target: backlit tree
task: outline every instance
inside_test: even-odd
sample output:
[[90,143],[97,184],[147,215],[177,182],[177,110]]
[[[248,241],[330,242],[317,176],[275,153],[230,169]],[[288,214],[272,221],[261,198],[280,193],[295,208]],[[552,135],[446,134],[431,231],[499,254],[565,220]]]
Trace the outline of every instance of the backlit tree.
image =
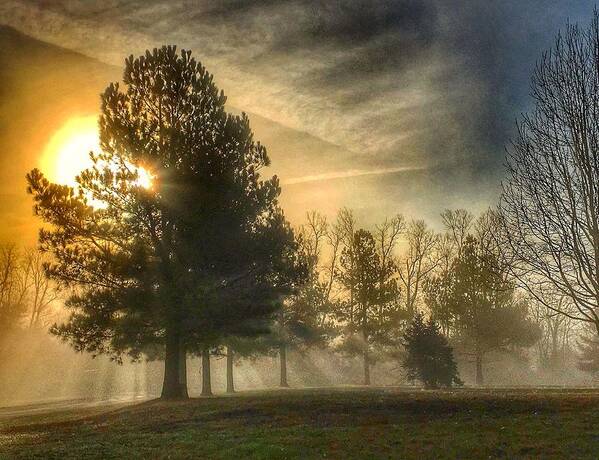
[[400,317],[400,310],[396,277],[396,268],[391,258],[383,260],[380,255],[373,235],[366,230],[360,229],[354,232],[350,246],[345,247],[341,253],[339,275],[340,282],[350,295],[336,305],[337,318],[344,326],[344,338],[343,349],[351,354],[362,356],[364,369],[364,385],[370,385],[370,369],[373,361],[372,347],[390,344]]
[[261,180],[259,171],[270,163],[265,148],[254,140],[247,115],[235,116],[225,112],[225,96],[214,84],[212,75],[186,51],[177,52],[171,45],[125,60],[124,85],[111,84],[102,95],[102,109],[99,123],[101,151],[91,154],[94,167],[81,173],[74,188],[50,183],[37,169],[26,177],[35,203],[35,212],[45,223],[38,240],[42,250],[50,252],[55,260],[47,266],[47,275],[63,284],[78,287],[66,303],[72,314],[67,323],[53,327],[53,332],[71,343],[77,350],[108,354],[119,361],[126,354],[138,359],[145,352],[166,358],[162,397],[186,397],[186,352],[199,352],[226,334],[255,334],[266,329],[283,295],[293,286],[295,239],[276,201],[280,192],[277,177]]

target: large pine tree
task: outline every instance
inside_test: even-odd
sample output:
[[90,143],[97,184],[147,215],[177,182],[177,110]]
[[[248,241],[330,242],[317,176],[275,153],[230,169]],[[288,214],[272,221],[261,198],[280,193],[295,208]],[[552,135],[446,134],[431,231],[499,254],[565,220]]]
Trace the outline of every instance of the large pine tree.
[[[127,354],[137,359],[143,353],[165,354],[165,372],[162,397],[187,397],[185,358],[187,351],[198,351],[226,334],[256,334],[265,329],[282,295],[287,292],[299,272],[294,258],[296,243],[277,201],[280,190],[277,177],[261,180],[259,171],[270,163],[265,148],[254,140],[247,115],[235,116],[225,112],[225,96],[214,84],[212,75],[186,51],[177,52],[171,45],[125,61],[124,86],[112,83],[103,94],[100,121],[101,152],[92,155],[94,166],[79,175],[77,188],[51,184],[38,169],[26,177],[35,202],[35,213],[46,223],[38,238],[42,249],[53,254],[54,262],[47,267],[47,275],[60,282],[78,287],[66,305],[73,311],[67,323],[53,327],[53,332],[70,342],[78,350],[108,354],[119,360]],[[143,174],[152,177],[149,185],[140,179]]]

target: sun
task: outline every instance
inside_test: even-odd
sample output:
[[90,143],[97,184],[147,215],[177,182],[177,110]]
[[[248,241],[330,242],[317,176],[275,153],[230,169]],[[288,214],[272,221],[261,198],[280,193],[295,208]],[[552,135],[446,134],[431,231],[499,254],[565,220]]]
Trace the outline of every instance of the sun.
[[98,132],[97,117],[93,116],[71,118],[62,125],[53,135],[46,146],[42,158],[41,164],[42,170],[51,182],[72,186],[76,186],[76,176],[82,171],[92,166],[89,156],[90,151],[98,152],[100,148]]
[[142,167],[138,167],[137,170],[138,176],[136,182],[137,185],[143,188],[147,189],[151,189],[153,184],[154,176],[147,170]]
[[[76,177],[84,170],[90,168],[93,164],[89,156],[90,152],[100,152],[98,129],[98,121],[96,116],[88,116],[71,118],[54,133],[45,148],[42,156],[41,165],[42,170],[51,182],[77,187]],[[152,188],[153,175],[147,170],[142,167],[137,167],[138,178],[135,184],[147,189]]]

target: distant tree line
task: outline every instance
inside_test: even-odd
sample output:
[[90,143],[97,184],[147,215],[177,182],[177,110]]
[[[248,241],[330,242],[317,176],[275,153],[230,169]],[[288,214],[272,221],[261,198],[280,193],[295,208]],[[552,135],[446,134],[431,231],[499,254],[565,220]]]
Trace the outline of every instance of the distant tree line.
[[[370,384],[370,368],[377,361],[401,353],[404,334],[417,314],[428,316],[461,355],[471,357],[476,370],[476,384],[483,384],[483,365],[485,356],[492,352],[514,352],[532,346],[540,336],[539,325],[532,319],[529,302],[516,288],[506,268],[501,265],[500,249],[492,236],[495,214],[490,210],[476,219],[465,210],[446,211],[442,214],[445,230],[436,233],[422,221],[407,221],[400,215],[375,227],[374,233],[358,227],[351,211],[343,208],[334,223],[329,224],[324,217],[314,212],[307,214],[307,223],[299,229],[300,243],[313,258],[311,280],[285,303],[285,316],[288,320],[289,346],[309,346],[313,337],[319,345],[335,344],[334,350],[363,358],[365,385]],[[302,341],[302,334],[291,335],[296,329],[311,339]],[[320,259],[316,258],[312,248],[319,248]]]
[[44,264],[47,258],[34,248],[21,248],[13,244],[0,245],[0,376],[3,376],[3,365],[13,357],[16,348],[23,348],[23,337],[46,332],[47,328],[58,318],[61,302],[60,293],[55,284],[47,278],[44,269]]
[[55,318],[59,297],[59,292],[50,280],[45,276],[44,267],[45,257],[34,248],[22,249],[13,244],[0,245],[0,338],[4,338],[11,333],[23,328],[40,328],[47,327]]

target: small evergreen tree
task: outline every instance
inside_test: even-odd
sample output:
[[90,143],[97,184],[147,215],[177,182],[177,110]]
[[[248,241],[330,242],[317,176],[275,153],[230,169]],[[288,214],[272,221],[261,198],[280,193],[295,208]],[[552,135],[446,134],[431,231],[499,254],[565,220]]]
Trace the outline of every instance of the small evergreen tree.
[[407,352],[403,365],[407,372],[409,381],[420,380],[427,388],[450,387],[454,385],[463,385],[458,375],[457,366],[453,355],[453,351],[446,338],[441,334],[439,325],[432,319],[426,321],[421,313],[417,313],[404,334],[404,346]]

